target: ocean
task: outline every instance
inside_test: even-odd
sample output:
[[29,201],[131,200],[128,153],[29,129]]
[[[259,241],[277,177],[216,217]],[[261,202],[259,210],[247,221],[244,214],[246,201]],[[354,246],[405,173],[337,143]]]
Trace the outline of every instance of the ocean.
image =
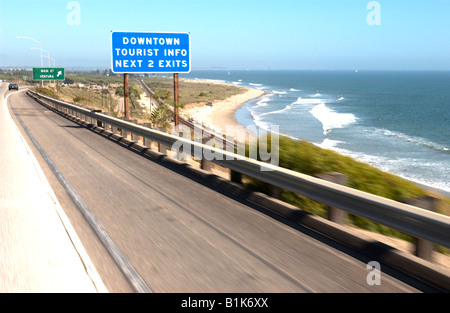
[[236,112],[237,121],[245,126],[254,125],[267,129],[271,125],[278,125],[281,134],[294,138],[306,140],[324,148],[330,149],[404,178],[442,191],[446,196],[450,191],[450,71],[294,71],[219,70],[215,71],[194,71],[179,76],[194,79],[211,79],[266,91],[263,97],[248,102]]

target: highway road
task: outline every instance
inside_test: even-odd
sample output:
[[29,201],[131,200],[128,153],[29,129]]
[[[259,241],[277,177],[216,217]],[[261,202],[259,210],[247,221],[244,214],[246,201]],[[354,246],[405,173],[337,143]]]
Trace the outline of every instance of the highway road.
[[[233,198],[163,164],[159,161],[140,154],[115,141],[86,128],[51,111],[31,99],[23,92],[16,92],[9,99],[8,107],[12,106],[20,119],[61,173],[73,188],[150,289],[157,293],[186,292],[274,293],[349,292],[429,292],[433,289],[381,263],[381,285],[369,285],[366,278],[370,272],[366,267],[370,259],[299,225],[294,225],[238,198]],[[11,109],[11,114],[31,147],[41,167],[109,292],[133,292],[133,289],[88,223],[24,131]]]

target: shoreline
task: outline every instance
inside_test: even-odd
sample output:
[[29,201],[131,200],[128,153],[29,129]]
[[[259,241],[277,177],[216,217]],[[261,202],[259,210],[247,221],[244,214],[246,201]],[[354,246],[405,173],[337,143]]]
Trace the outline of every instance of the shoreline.
[[[189,116],[198,122],[203,122],[205,126],[217,132],[224,134],[226,134],[226,125],[245,127],[236,120],[236,111],[245,105],[247,101],[263,97],[267,92],[263,90],[239,86],[247,90],[243,93],[232,96],[224,100],[216,101],[210,106],[205,103],[192,104],[180,112],[185,117]],[[393,174],[411,182],[428,191],[429,192],[436,192],[445,197],[450,198],[450,192],[422,183],[414,181],[397,174]],[[229,86],[236,86],[236,85],[219,81],[204,79],[186,79],[186,81],[200,83],[206,83],[219,84]],[[298,140],[303,140],[305,139],[294,138]]]
[[[245,105],[248,101],[262,97],[266,92],[262,90],[246,87],[238,86],[247,90],[245,92],[228,97],[227,99],[215,101],[210,103],[201,103],[191,104],[181,110],[180,112],[183,117],[192,118],[196,121],[217,132],[224,134],[226,134],[226,127],[231,126],[246,127],[239,123],[236,118],[236,111]],[[207,82],[210,83],[236,87],[237,86],[229,83],[207,80],[187,80],[185,81],[201,83]]]

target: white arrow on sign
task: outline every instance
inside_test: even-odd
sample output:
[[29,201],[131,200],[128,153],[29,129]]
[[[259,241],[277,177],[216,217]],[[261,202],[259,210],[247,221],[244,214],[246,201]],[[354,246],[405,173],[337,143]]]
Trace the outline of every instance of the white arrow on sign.
[[58,76],[62,75],[62,71],[58,71],[57,77],[60,77]]

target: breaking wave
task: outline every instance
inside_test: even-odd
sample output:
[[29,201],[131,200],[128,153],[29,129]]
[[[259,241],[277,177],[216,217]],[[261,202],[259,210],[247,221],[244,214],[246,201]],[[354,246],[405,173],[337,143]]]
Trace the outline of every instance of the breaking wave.
[[320,103],[313,108],[310,112],[312,115],[322,123],[323,131],[324,135],[327,135],[332,129],[345,127],[355,122],[356,122],[357,118],[353,114],[349,113],[338,113],[327,107],[325,103]]

